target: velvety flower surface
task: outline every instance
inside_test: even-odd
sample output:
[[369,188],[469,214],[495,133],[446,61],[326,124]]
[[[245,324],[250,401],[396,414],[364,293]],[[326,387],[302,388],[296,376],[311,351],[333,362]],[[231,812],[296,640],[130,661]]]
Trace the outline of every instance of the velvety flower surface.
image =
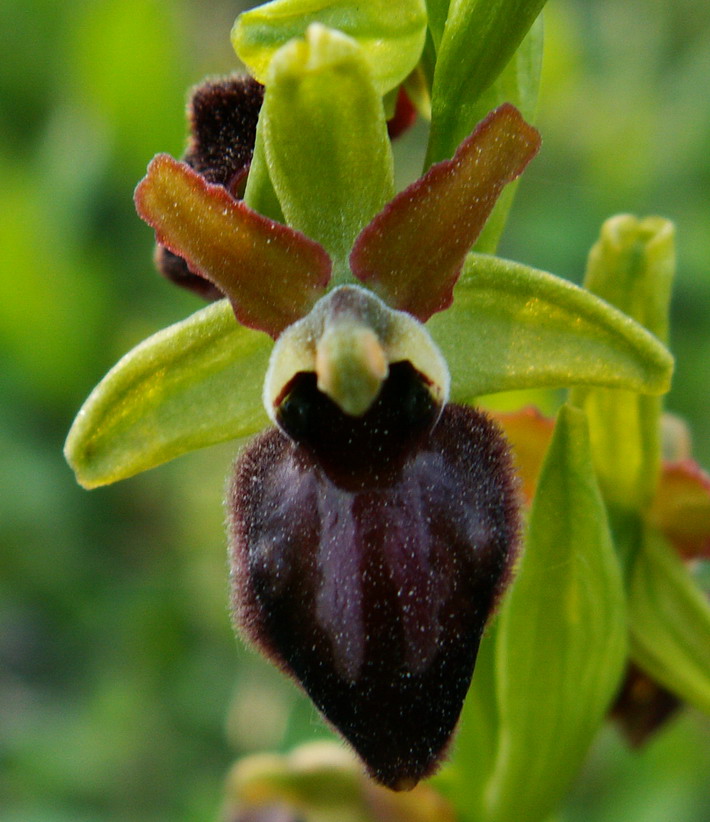
[[[207,80],[192,91],[188,109],[190,139],[183,161],[211,183],[219,184],[237,199],[242,193],[253,152],[258,118],[263,100],[263,86],[249,76],[235,75],[230,77]],[[206,278],[192,272],[185,260],[159,243],[156,248],[155,260],[158,270],[171,281],[191,290],[206,299],[220,299],[224,294]]]
[[[514,555],[518,537],[517,495],[507,446],[495,424],[479,411],[448,404],[432,431],[403,444],[400,432],[419,428],[416,373],[405,366],[393,369],[373,409],[362,418],[347,418],[334,404],[324,415],[312,385],[301,386],[306,417],[312,413],[328,430],[299,444],[276,429],[257,437],[239,459],[229,499],[234,605],[237,621],[253,641],[298,680],[330,722],[350,741],[376,779],[393,788],[410,787],[434,769],[453,732],[470,682],[480,637]],[[331,442],[328,460],[319,459],[323,438]],[[355,471],[349,454],[354,441],[360,450]],[[424,408],[422,421],[431,425],[430,409]]]

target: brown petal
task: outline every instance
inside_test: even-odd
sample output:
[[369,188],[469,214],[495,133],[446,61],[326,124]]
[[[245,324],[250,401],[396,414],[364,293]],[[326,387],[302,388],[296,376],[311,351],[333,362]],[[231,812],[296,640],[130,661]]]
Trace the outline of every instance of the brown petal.
[[139,215],[155,229],[158,242],[185,259],[191,271],[205,277],[229,297],[237,319],[245,325],[262,330],[275,338],[285,328],[306,314],[325,290],[330,277],[330,260],[322,247],[295,230],[263,217],[231,197],[223,187],[208,183],[187,165],[163,154],[154,158],[144,179],[136,189],[135,200]]
[[[188,111],[190,126],[190,142],[183,160],[209,182],[222,184],[236,199],[240,199],[253,153],[258,118],[263,99],[263,86],[250,76],[234,76],[206,80],[192,90]],[[193,292],[204,299],[219,300],[225,295],[205,278],[191,272],[184,259],[158,244],[154,258],[157,270],[170,281]]]
[[710,558],[710,476],[702,470],[697,463],[689,458],[675,462],[668,462],[663,465],[657,491],[649,511],[649,519],[665,536],[685,559]]
[[521,480],[521,489],[526,503],[530,504],[533,499],[540,469],[553,433],[555,420],[541,414],[539,410],[531,405],[516,412],[505,413],[496,411],[492,415],[502,428],[512,448],[517,473]]
[[387,128],[390,139],[396,139],[409,129],[413,125],[416,120],[416,110],[407,93],[403,86],[398,91],[393,117],[387,121]]
[[647,673],[630,663],[620,691],[612,708],[610,714],[629,744],[635,748],[640,747],[676,713],[681,706],[681,702],[677,697],[655,681]]
[[398,195],[365,227],[356,240],[350,259],[351,268],[356,277],[374,289],[390,306],[410,313],[422,321],[450,305],[454,286],[466,255],[478,236],[504,186],[520,175],[540,146],[539,133],[524,121],[519,112],[511,104],[504,104],[490,114],[459,147],[453,159],[433,165],[426,174]]
[[225,78],[209,80],[196,87],[192,93],[189,108],[191,138],[184,160],[209,182],[222,184],[232,193],[231,183],[251,162],[255,142],[257,122],[263,101],[264,87],[250,76],[234,76]]

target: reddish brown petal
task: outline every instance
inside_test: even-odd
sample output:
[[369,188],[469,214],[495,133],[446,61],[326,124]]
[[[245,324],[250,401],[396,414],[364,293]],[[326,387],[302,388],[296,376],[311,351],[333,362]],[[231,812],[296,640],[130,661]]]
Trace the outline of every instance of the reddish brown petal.
[[231,197],[223,187],[208,183],[187,165],[163,154],[154,158],[143,181],[137,187],[135,197],[137,210],[141,217],[155,229],[158,242],[185,259],[191,271],[207,278],[229,297],[237,319],[245,325],[262,330],[275,337],[286,327],[307,314],[326,288],[330,275],[330,260],[321,246],[294,230],[263,217]]
[[658,488],[649,512],[649,519],[676,548],[685,559],[705,558],[710,560],[710,476],[702,470],[697,463],[688,458],[677,462],[665,463],[662,470]]
[[635,748],[641,746],[677,712],[681,705],[680,700],[674,695],[656,682],[647,673],[630,663],[622,687],[610,712],[611,716],[630,745]]
[[[253,153],[258,118],[263,99],[263,87],[250,76],[235,76],[207,80],[193,89],[188,111],[190,126],[190,141],[183,160],[209,182],[222,184],[236,199],[241,198]],[[158,271],[170,281],[193,292],[204,299],[219,300],[225,295],[206,279],[191,272],[184,259],[158,244],[154,259]]]
[[397,97],[394,114],[387,122],[387,128],[390,139],[395,139],[409,129],[414,123],[416,119],[416,110],[404,88],[400,87]]
[[422,321],[451,304],[453,286],[459,275],[465,256],[475,241],[504,186],[520,175],[540,146],[539,133],[524,121],[519,112],[511,104],[504,104],[490,114],[459,147],[453,159],[433,165],[426,174],[398,195],[362,231],[355,243],[350,260],[353,274],[372,288],[392,307],[409,312]]
[[251,77],[235,76],[221,79],[209,80],[194,89],[189,108],[191,138],[184,160],[211,183],[219,183],[231,191],[234,178],[251,162],[256,136],[256,129],[264,92],[263,86]]
[[522,483],[522,491],[527,505],[532,502],[540,469],[546,453],[554,428],[555,420],[544,416],[534,406],[529,406],[519,411],[510,413],[493,412],[492,415],[502,428],[512,448],[517,471]]
[[[377,780],[394,789],[410,788],[437,767],[450,741],[471,679],[481,633],[504,583],[515,554],[518,532],[517,491],[506,443],[494,423],[483,414],[467,407],[448,405],[430,435],[417,446],[394,476],[380,474],[375,464],[388,456],[372,446],[368,484],[356,490],[350,481],[345,488],[325,472],[310,447],[295,444],[277,429],[264,433],[247,448],[238,461],[229,500],[233,592],[236,621],[247,636],[299,682],[325,716],[353,746]],[[373,443],[386,442],[373,427]]]

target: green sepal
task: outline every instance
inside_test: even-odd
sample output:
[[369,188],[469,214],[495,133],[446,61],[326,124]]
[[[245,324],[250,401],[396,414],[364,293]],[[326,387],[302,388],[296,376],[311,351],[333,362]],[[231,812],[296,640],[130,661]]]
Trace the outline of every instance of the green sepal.
[[700,710],[710,713],[710,602],[694,581],[690,571],[673,549],[655,529],[648,528],[645,532],[641,548],[636,557],[632,574],[629,595],[630,649],[632,659],[655,680]]
[[[585,282],[588,289],[626,313],[663,341],[667,340],[671,287],[675,269],[674,228],[670,221],[655,216],[641,220],[629,215],[619,215],[605,221],[598,241],[590,252]],[[571,400],[587,411],[596,470],[606,500],[616,508],[639,512],[650,502],[658,480],[661,456],[661,399],[624,391],[612,391],[600,389],[575,389]]]
[[627,389],[647,394],[659,394],[668,390],[674,361],[664,346],[641,326],[599,298],[563,279],[527,266],[487,255],[469,254],[454,292],[454,301],[449,309],[432,317],[426,325],[447,361],[452,375],[451,399],[457,402],[469,402],[484,394],[529,388],[593,385]]
[[616,692],[625,665],[627,630],[622,576],[609,531],[604,504],[594,474],[585,417],[581,410],[563,405],[542,471],[530,515],[526,546],[516,578],[501,610],[496,648],[497,695],[500,730],[495,766],[485,795],[487,822],[540,822],[553,812],[574,778]]
[[267,335],[238,325],[227,300],[222,300],[149,337],[122,358],[92,392],[77,416],[66,441],[65,455],[81,485],[90,488],[112,483],[151,468],[197,448],[255,433],[268,423],[261,396],[263,379],[273,342]]
[[[457,146],[487,112],[502,102],[512,102],[527,117],[531,115],[527,98],[532,90],[537,94],[541,48],[540,34],[530,39],[523,50],[524,59],[515,61],[514,56],[544,5],[545,0],[452,0],[437,52],[437,59],[432,88],[432,121],[427,157],[427,165],[450,157]],[[486,109],[482,109],[483,96],[508,65],[508,75],[492,93],[486,95]],[[437,23],[432,35],[435,42]]]
[[319,23],[348,35],[358,42],[371,69],[378,93],[382,95],[399,85],[413,69],[419,59],[424,43],[427,25],[426,7],[423,0],[368,0],[364,2],[349,0],[275,0],[241,14],[236,20],[231,36],[233,47],[252,75],[262,82],[268,82],[269,66],[276,52],[291,39],[303,36],[311,23]]
[[336,31],[314,24],[308,28],[305,40],[294,40],[281,49],[272,60],[262,114],[264,145],[269,172],[288,224],[320,243],[329,253],[334,263],[334,285],[347,279],[347,258],[354,241],[362,229],[394,194],[392,155],[381,98],[373,85],[370,70],[361,49],[355,41]]

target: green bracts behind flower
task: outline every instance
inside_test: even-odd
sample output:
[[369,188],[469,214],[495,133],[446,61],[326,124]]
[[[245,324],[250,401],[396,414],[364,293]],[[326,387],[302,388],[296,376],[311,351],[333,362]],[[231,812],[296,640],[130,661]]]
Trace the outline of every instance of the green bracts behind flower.
[[622,575],[611,540],[602,498],[593,472],[587,426],[583,412],[565,405],[559,413],[556,429],[541,474],[530,517],[525,551],[519,572],[501,613],[496,646],[499,739],[495,765],[486,794],[485,822],[541,822],[555,809],[582,763],[619,684],[626,653],[626,626]]
[[482,394],[536,387],[559,387],[567,385],[593,385],[627,389],[645,394],[660,394],[668,390],[673,367],[673,359],[664,346],[638,324],[604,301],[560,278],[524,265],[485,255],[470,254],[454,293],[454,301],[450,309],[432,317],[427,326],[449,364],[452,377],[451,398],[456,402],[467,402]]
[[399,85],[415,67],[423,48],[427,22],[426,8],[423,0],[364,0],[357,2],[350,0],[275,0],[239,15],[232,31],[232,42],[236,53],[258,80],[265,82],[271,61],[276,51],[290,40],[303,36],[309,25],[315,22],[340,31],[356,40],[362,48],[373,72],[378,93],[383,94]]
[[336,282],[347,279],[347,257],[357,235],[394,194],[393,163],[381,98],[373,85],[371,72],[362,50],[355,41],[336,31],[314,24],[308,28],[305,39],[290,42],[275,54],[268,73],[266,94],[260,123],[269,173],[288,225],[299,230],[322,245],[334,260]]
[[[600,238],[590,252],[585,282],[588,289],[626,313],[665,343],[668,335],[668,319],[671,287],[675,269],[674,226],[670,221],[655,216],[641,220],[629,215],[620,215],[607,220],[602,227]],[[596,470],[606,500],[617,508],[628,511],[639,511],[649,503],[659,476],[660,464],[660,399],[633,392],[577,388],[572,394],[572,401],[587,411]]]
[[65,454],[80,483],[88,488],[109,484],[146,470],[192,450],[219,442],[253,434],[269,422],[261,402],[262,384],[272,346],[269,336],[236,324],[229,302],[222,300],[153,335],[124,356],[93,391],[77,416],[66,442]]
[[[545,0],[452,0],[437,50],[437,56],[432,89],[432,124],[427,156],[427,165],[451,156],[455,148],[485,113],[480,104],[483,96],[504,71],[509,75],[498,90],[505,94],[498,100],[485,99],[490,109],[506,100],[521,108],[526,118],[532,115],[530,103],[536,98],[542,49],[541,29],[521,49],[526,58],[518,62],[514,56],[544,5]],[[441,15],[438,3],[433,32],[435,43]]]
[[689,570],[677,554],[654,529],[647,528],[634,564],[629,593],[630,648],[632,659],[662,685],[701,710],[710,713],[710,603],[693,579]]

